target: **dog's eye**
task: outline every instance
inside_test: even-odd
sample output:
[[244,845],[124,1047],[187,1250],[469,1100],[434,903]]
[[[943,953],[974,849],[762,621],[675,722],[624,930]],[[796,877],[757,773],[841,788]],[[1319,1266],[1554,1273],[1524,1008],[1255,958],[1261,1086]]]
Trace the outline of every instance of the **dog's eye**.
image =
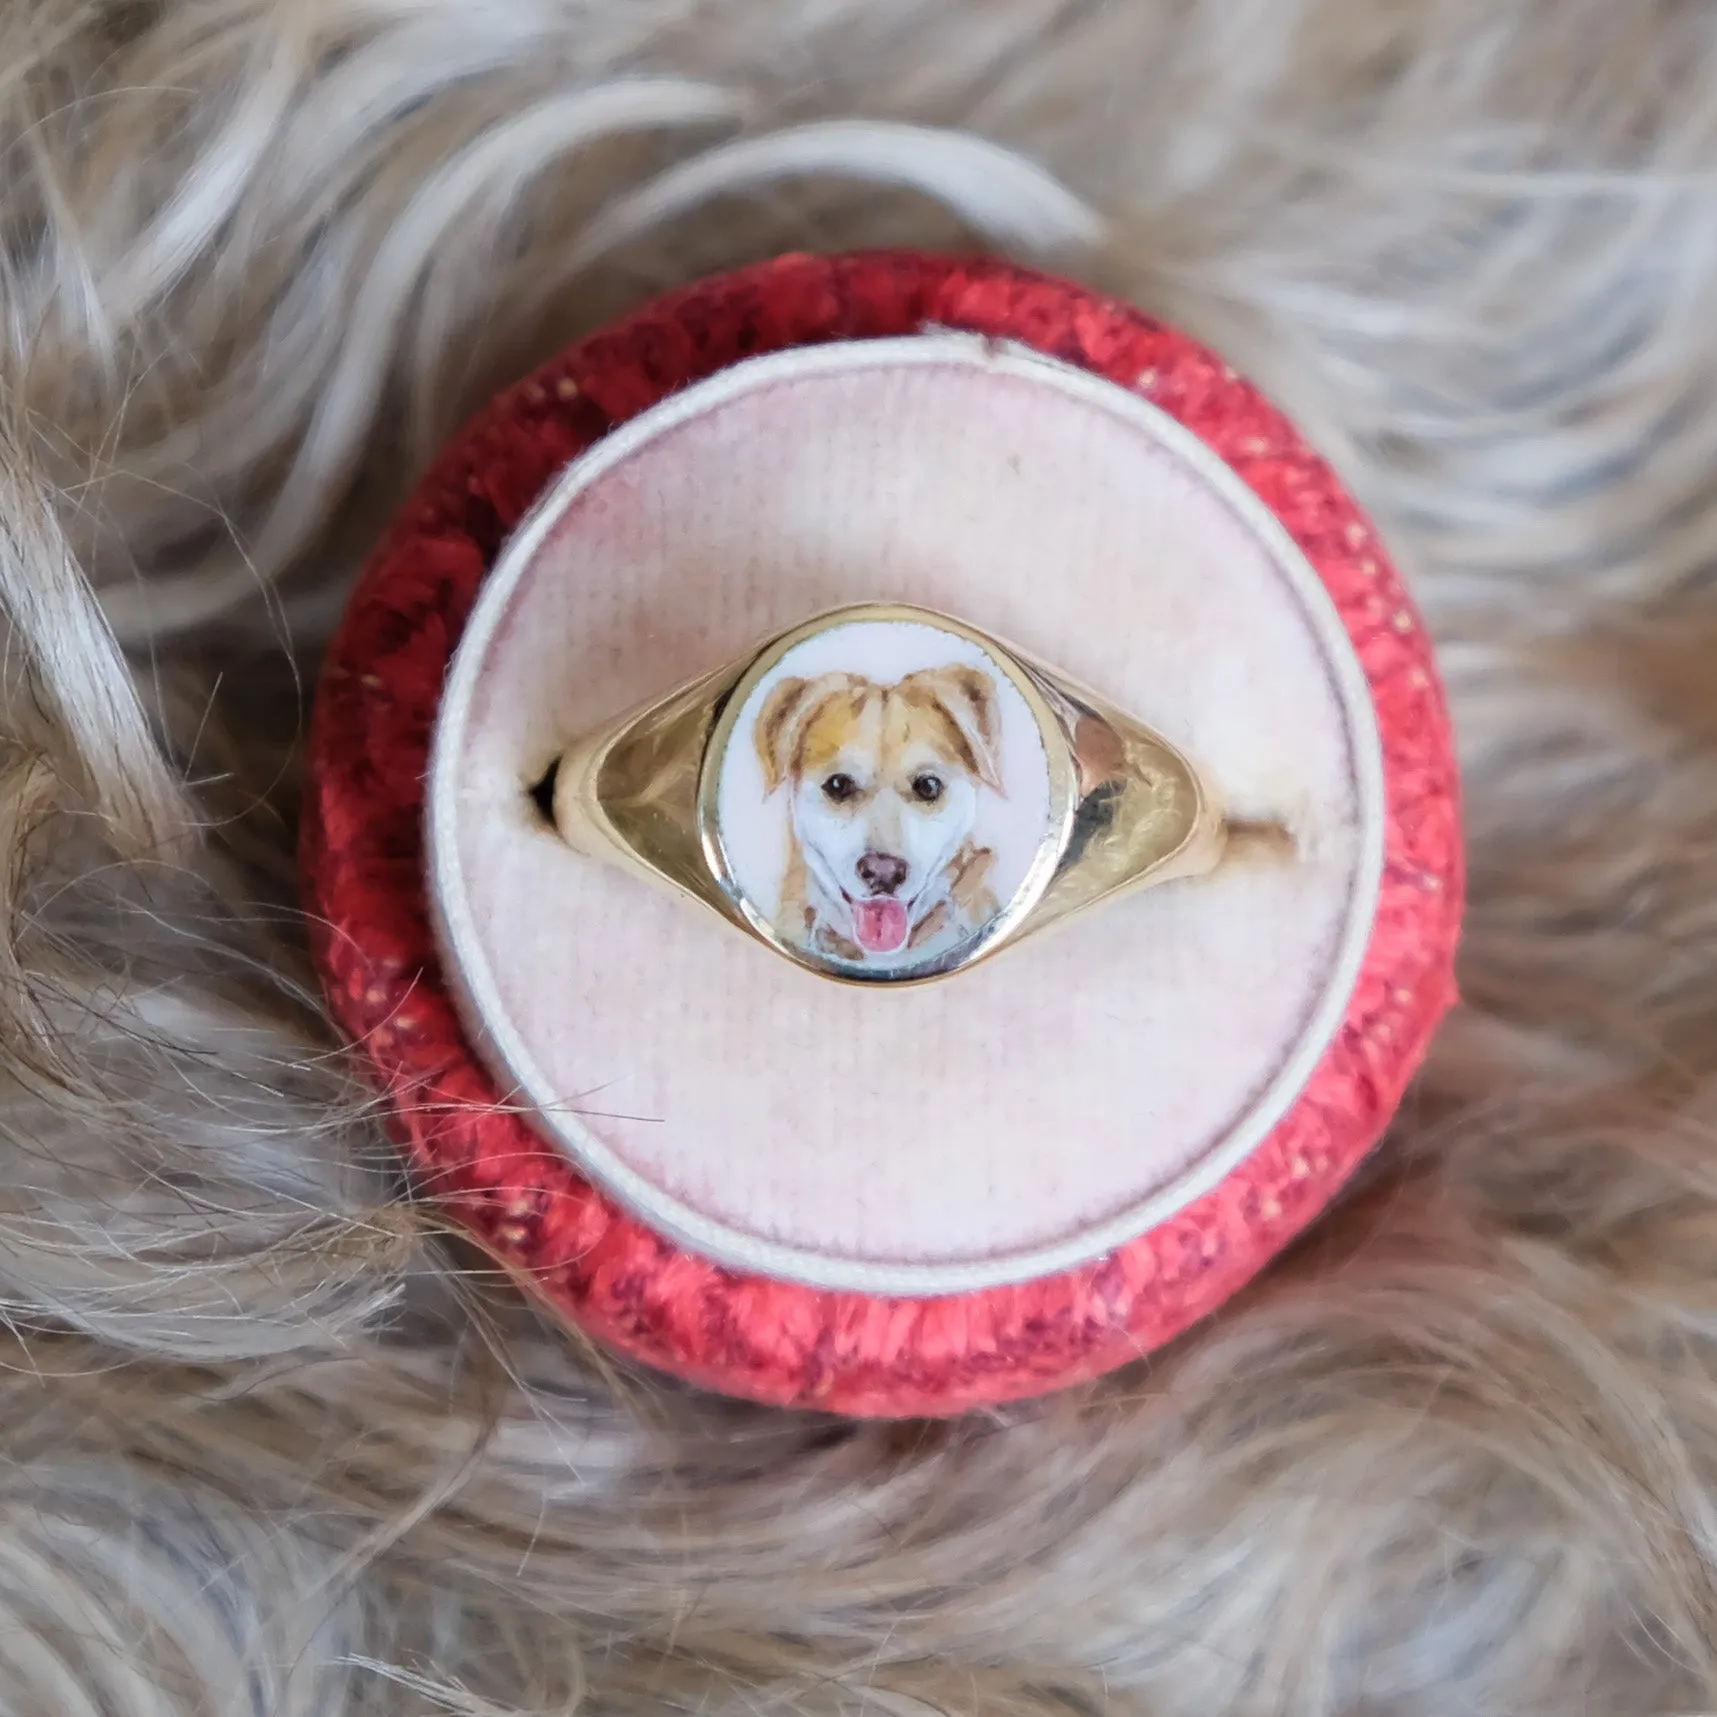
[[914,795],[920,802],[928,804],[937,802],[942,796],[944,789],[942,780],[933,773],[922,773],[913,779],[912,790]]
[[844,773],[835,773],[828,777],[823,784],[823,791],[830,800],[836,803],[845,803],[855,796],[858,790],[857,784],[852,777]]

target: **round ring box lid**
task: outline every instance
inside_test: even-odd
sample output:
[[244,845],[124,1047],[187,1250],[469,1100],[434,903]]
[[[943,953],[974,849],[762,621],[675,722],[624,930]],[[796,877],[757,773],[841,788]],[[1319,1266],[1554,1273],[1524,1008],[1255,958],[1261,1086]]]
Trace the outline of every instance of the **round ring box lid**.
[[[1067,1386],[1159,1347],[1230,1296],[1321,1210],[1381,1134],[1451,997],[1462,882],[1452,744],[1427,639],[1374,531],[1331,473],[1259,394],[1196,342],[1081,288],[994,262],[886,254],[782,260],[673,294],[567,353],[499,399],[438,461],[367,571],[330,655],[316,716],[304,873],[332,1009],[392,1099],[394,1126],[421,1187],[560,1314],[631,1357],[733,1395],[859,1413],[944,1413]],[[942,982],[890,992],[830,981],[559,839],[534,790],[568,741],[826,611],[874,601],[952,615],[1094,689],[1200,761],[1236,818],[1284,828],[1292,851],[1240,850],[1213,873],[1122,898]],[[788,848],[785,804],[755,786],[754,864]]]

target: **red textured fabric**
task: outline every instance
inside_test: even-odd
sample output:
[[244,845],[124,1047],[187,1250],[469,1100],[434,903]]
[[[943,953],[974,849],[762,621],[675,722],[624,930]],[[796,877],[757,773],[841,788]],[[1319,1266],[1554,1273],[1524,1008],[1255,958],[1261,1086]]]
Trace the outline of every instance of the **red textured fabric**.
[[[1332,473],[1273,406],[1208,350],[1123,304],[999,261],[875,252],[835,257],[789,256],[668,295],[564,354],[496,400],[437,461],[368,567],[332,648],[315,712],[303,858],[304,889],[331,1008],[390,1099],[394,1130],[420,1185],[564,1316],[613,1348],[700,1385],[765,1402],[871,1415],[945,1414],[1086,1381],[1166,1343],[1232,1295],[1320,1212],[1381,1135],[1448,1006],[1464,886],[1456,775],[1446,710],[1425,631],[1372,528]],[[1277,515],[1331,591],[1369,681],[1382,728],[1388,814],[1387,857],[1376,922],[1348,1015],[1296,1105],[1263,1144],[1219,1186],[1125,1248],[1069,1273],[1008,1288],[931,1299],[885,1300],[750,1277],[684,1252],[632,1219],[511,1112],[463,1037],[439,970],[423,885],[424,773],[443,675],[488,568],[521,515],[563,466],[620,422],[742,358],[796,345],[912,334],[930,325],[1017,341],[1140,392],[1211,446]]]

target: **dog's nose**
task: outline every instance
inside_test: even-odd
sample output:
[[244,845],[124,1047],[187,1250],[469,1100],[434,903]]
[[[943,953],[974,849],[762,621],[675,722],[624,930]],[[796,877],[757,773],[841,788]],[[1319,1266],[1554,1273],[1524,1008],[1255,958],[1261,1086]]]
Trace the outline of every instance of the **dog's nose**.
[[895,855],[877,852],[866,852],[857,861],[856,870],[861,881],[875,894],[892,895],[906,879],[909,867],[905,860]]

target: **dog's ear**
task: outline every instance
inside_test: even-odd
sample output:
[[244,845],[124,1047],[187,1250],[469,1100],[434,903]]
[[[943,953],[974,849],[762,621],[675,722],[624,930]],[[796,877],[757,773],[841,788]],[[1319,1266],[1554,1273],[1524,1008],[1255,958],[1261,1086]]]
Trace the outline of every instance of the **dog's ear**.
[[1001,729],[999,701],[993,678],[977,668],[958,665],[917,672],[901,683],[906,687],[918,688],[932,696],[955,724],[967,754],[968,761],[978,779],[997,794],[1004,794],[1000,752]]
[[850,686],[850,676],[834,672],[812,680],[795,677],[784,678],[769,693],[755,721],[753,736],[764,779],[766,797],[772,795],[792,774],[800,743],[807,725],[831,697]]
[[755,721],[753,737],[764,778],[765,796],[772,795],[782,784],[789,772],[811,682],[803,678],[789,677],[780,681],[768,695]]

